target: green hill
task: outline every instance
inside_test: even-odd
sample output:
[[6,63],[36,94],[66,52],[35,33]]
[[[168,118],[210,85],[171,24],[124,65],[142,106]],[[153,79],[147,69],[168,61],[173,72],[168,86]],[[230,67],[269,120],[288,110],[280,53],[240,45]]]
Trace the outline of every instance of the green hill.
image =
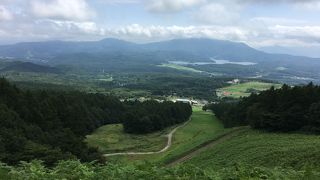
[[248,129],[246,131],[242,132],[228,140],[220,143],[215,146],[204,151],[195,156],[184,164],[191,164],[203,169],[212,170],[218,170],[227,167],[231,167],[235,164],[241,164],[249,166],[261,166],[270,168],[279,167],[284,167],[288,168],[301,169],[308,166],[318,169],[320,169],[320,136],[316,135],[293,134],[277,133],[269,133]]
[[49,73],[58,74],[62,72],[57,68],[46,66],[36,64],[28,62],[13,62],[4,67],[5,68],[0,69],[0,72],[6,72],[10,71],[19,72],[26,72],[43,73]]

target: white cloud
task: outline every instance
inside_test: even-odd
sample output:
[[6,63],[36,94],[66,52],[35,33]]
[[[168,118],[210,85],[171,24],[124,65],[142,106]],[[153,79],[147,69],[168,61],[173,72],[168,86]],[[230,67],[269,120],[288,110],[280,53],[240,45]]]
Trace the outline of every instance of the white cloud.
[[80,33],[87,34],[100,35],[104,35],[104,31],[101,27],[100,29],[95,22],[89,22],[91,21],[83,22],[65,21],[50,20],[47,20],[43,21],[38,21],[41,25],[41,23],[46,22],[51,23],[53,27],[54,28],[61,31],[65,31],[71,33]]
[[13,17],[12,13],[3,6],[0,5],[0,21],[8,21],[13,19]]
[[202,7],[197,11],[195,16],[197,21],[205,23],[214,24],[234,24],[240,17],[240,7],[234,4],[232,6],[229,4],[214,3],[210,3]]
[[320,41],[320,26],[288,26],[278,25],[276,26],[268,28],[273,32],[273,33],[279,37],[281,37],[293,39],[299,39],[299,40],[312,43],[315,42],[319,43]]
[[207,1],[205,0],[151,0],[147,2],[146,3],[148,11],[160,13],[173,12],[177,12],[185,9],[186,8],[191,8],[195,6],[199,5]]
[[42,1],[38,0],[33,0],[31,4],[33,14],[41,18],[47,18],[58,19],[67,20],[84,21],[90,19],[94,14],[94,13],[89,7],[85,0],[46,0]]
[[144,26],[137,24],[133,24],[122,28],[112,29],[106,30],[106,34],[115,37],[120,37],[136,41],[140,41],[144,42],[149,41],[157,41],[178,38],[199,38],[203,37],[207,38],[224,39],[239,41],[243,41],[247,39],[248,32],[246,30],[236,27],[230,26],[226,27],[222,26],[153,26],[155,25],[148,26]]
[[141,3],[141,0],[97,0],[97,2],[107,4],[134,4]]
[[299,25],[308,24],[308,22],[303,20],[293,19],[284,18],[280,17],[254,17],[249,20],[250,23],[257,25],[257,24],[269,26],[272,25],[280,25],[278,24],[285,25]]

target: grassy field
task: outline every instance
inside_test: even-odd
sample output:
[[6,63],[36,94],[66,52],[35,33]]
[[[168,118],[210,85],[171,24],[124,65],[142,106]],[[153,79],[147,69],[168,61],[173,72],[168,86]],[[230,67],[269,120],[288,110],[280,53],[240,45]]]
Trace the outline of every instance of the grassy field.
[[248,82],[239,84],[231,85],[217,90],[217,95],[220,97],[228,97],[237,98],[249,96],[251,93],[251,91],[255,91],[257,92],[261,91],[266,90],[273,86],[276,88],[280,88],[281,86],[280,84],[266,83],[262,82],[252,81],[253,82]]
[[159,67],[171,68],[183,71],[195,72],[196,73],[201,73],[202,71],[194,69],[195,68],[192,68],[180,65],[172,64],[161,64],[163,65],[159,65]]
[[300,169],[310,165],[315,168],[320,170],[320,136],[312,135],[294,134],[268,133],[249,129],[242,132],[238,135],[207,150],[185,163],[194,165],[202,169],[211,170],[217,170],[226,167],[231,167],[235,164],[239,164],[272,168],[277,167],[284,167],[286,168],[291,167],[295,169]]
[[146,135],[135,135],[124,133],[122,124],[115,124],[111,125],[107,125],[102,127],[98,129],[92,134],[86,137],[86,141],[90,147],[98,147],[101,152],[103,153],[126,152],[141,152],[158,151],[165,147],[167,142],[167,138],[166,135],[175,127],[168,128],[165,130],[158,132]]
[[191,121],[185,126],[181,128],[174,134],[173,139],[173,143],[169,150],[161,154],[147,155],[124,156],[108,157],[108,160],[115,162],[131,163],[133,162],[137,163],[147,161],[152,163],[156,163],[163,164],[169,162],[174,159],[202,144],[203,143],[213,139],[222,134],[230,130],[231,129],[224,129],[222,124],[215,117],[211,112],[204,112],[198,107],[193,108],[193,112]]

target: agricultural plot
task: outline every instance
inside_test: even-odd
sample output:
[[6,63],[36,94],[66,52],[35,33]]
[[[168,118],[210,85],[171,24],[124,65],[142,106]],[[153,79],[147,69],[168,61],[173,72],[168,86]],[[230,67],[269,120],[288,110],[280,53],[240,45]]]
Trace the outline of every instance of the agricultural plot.
[[193,68],[180,65],[172,64],[163,64],[158,66],[161,67],[170,68],[182,71],[187,71],[196,73],[200,73],[204,72]]
[[248,82],[244,83],[231,85],[223,88],[217,89],[217,96],[222,98],[225,97],[235,98],[246,97],[250,95],[252,93],[258,93],[262,91],[266,90],[272,87],[273,85],[275,88],[279,88],[282,86],[279,84],[269,83],[254,81],[250,82]]
[[204,151],[185,163],[185,164],[194,165],[202,169],[211,170],[217,170],[226,167],[231,167],[235,164],[240,164],[248,166],[255,166],[272,168],[276,167],[289,168],[293,168],[297,170],[307,167],[320,170],[320,137],[316,135],[293,134],[275,133],[269,133],[248,129],[242,132],[228,140],[220,143],[210,149]]

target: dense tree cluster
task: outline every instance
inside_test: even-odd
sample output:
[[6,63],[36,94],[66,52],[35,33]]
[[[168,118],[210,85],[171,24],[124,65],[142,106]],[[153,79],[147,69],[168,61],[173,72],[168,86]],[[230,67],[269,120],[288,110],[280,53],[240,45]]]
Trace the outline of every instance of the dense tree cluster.
[[206,108],[208,108],[214,111],[217,116],[222,120],[225,126],[229,127],[248,124],[252,127],[258,129],[263,129],[271,131],[281,131],[285,132],[292,131],[302,131],[320,133],[320,86],[316,86],[311,83],[309,85],[292,87],[285,85],[280,89],[276,89],[272,88],[259,94],[252,94],[250,97],[244,98],[237,103],[227,103],[213,104]]
[[83,161],[91,161],[99,158],[100,156],[95,149],[88,148],[83,141],[84,137],[98,127],[105,124],[110,123],[119,122],[121,113],[124,109],[123,105],[119,100],[115,98],[97,94],[88,94],[75,92],[22,91],[8,82],[4,79],[0,79],[0,161],[10,164],[15,164],[21,160],[28,161],[34,159],[39,159],[44,161],[50,165],[61,159],[79,158]]
[[140,134],[149,133],[155,131],[161,130],[169,126],[184,122],[188,120],[192,113],[192,108],[189,104],[181,103],[166,102],[160,103],[156,101],[147,101],[145,102],[133,102],[129,103],[130,109],[125,115],[123,120],[123,124],[125,132],[129,133]]

